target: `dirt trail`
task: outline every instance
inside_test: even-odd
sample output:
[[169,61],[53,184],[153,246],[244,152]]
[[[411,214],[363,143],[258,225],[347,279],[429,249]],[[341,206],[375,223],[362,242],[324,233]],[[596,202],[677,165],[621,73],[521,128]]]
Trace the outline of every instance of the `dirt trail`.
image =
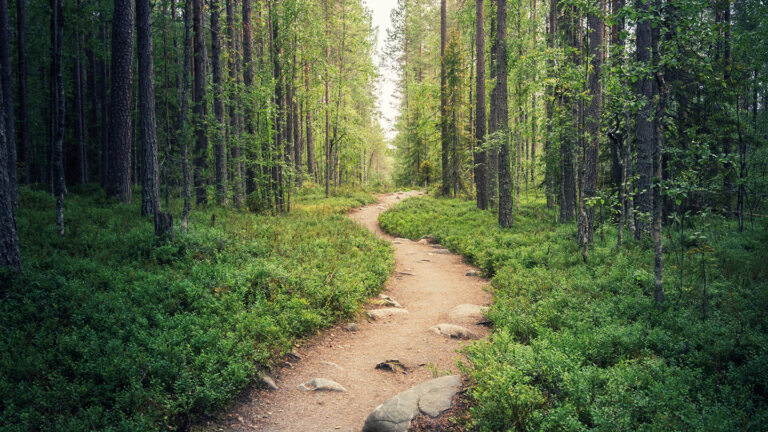
[[[467,342],[449,339],[428,331],[431,326],[449,322],[447,312],[458,304],[488,305],[492,297],[482,289],[488,283],[481,278],[465,275],[473,268],[463,263],[459,255],[434,253],[436,246],[392,237],[382,232],[378,224],[378,214],[401,200],[419,194],[410,192],[381,195],[376,203],[352,211],[349,216],[384,239],[393,242],[396,262],[395,271],[387,283],[384,292],[402,305],[410,313],[369,322],[364,315],[357,321],[360,331],[352,332],[345,331],[342,324],[311,338],[296,350],[301,358],[291,361],[272,375],[279,390],[254,389],[246,391],[227,413],[203,429],[210,431],[360,431],[367,416],[375,407],[396,394],[415,385],[433,378],[433,370],[458,372],[456,365],[459,354],[455,351]],[[334,380],[346,388],[346,392],[310,392],[297,389],[299,384],[318,377]],[[376,363],[396,358],[409,368],[406,374],[375,370]],[[487,329],[471,324],[465,326],[481,336],[487,335]]]

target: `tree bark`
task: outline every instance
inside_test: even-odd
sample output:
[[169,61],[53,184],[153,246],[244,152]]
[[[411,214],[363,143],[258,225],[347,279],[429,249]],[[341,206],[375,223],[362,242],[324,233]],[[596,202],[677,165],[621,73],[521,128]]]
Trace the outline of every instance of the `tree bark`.
[[12,80],[11,73],[12,69],[10,53],[10,36],[9,32],[7,0],[0,0],[0,67],[3,69],[0,71],[4,106],[4,116],[8,155],[7,167],[9,178],[12,184],[10,191],[14,208],[17,204],[17,158],[15,128],[14,103],[12,87]]
[[240,55],[236,41],[237,37],[235,26],[235,8],[234,6],[235,0],[226,0],[227,27],[229,58],[229,74],[230,86],[235,86],[230,95],[229,114],[229,136],[232,154],[233,172],[233,200],[235,207],[241,207],[243,203],[243,175],[241,155],[241,148],[239,142],[241,132],[239,129],[240,120],[239,118],[240,114],[237,109],[239,98],[239,88],[237,88],[240,78]]
[[587,18],[589,36],[589,52],[591,63],[588,79],[588,87],[591,98],[586,111],[586,129],[588,136],[584,156],[585,171],[584,188],[582,195],[582,205],[585,209],[586,219],[584,223],[584,257],[586,258],[588,247],[593,243],[595,210],[593,201],[597,194],[598,161],[600,134],[601,104],[602,96],[600,78],[600,72],[602,67],[603,39],[603,21],[600,15],[603,9],[603,0],[597,0],[597,9],[592,11]]
[[191,74],[192,64],[191,20],[191,0],[185,0],[184,13],[184,31],[183,54],[183,64],[180,72],[181,76],[179,83],[181,87],[179,92],[181,100],[178,121],[178,133],[182,141],[181,149],[182,163],[182,176],[183,204],[181,226],[182,231],[188,230],[188,218],[190,213],[192,189],[191,171],[189,165],[189,135],[187,131],[189,104],[189,78]]
[[109,140],[108,139],[109,153],[107,192],[107,197],[116,197],[121,201],[126,203],[131,201],[131,106],[133,79],[133,36],[134,12],[132,0],[115,0],[112,24],[112,45]]
[[26,0],[17,0],[17,25],[18,75],[19,122],[19,139],[20,159],[23,165],[23,172],[22,183],[27,184],[31,183],[32,179],[32,172],[31,168],[32,156],[32,151],[30,143],[28,123],[27,86],[26,39]]
[[[635,198],[635,204],[639,214],[636,223],[636,237],[639,239],[647,234],[649,230],[649,225],[648,221],[652,211],[653,201],[651,180],[653,175],[654,125],[654,98],[657,93],[655,82],[649,72],[638,80],[637,89],[642,104],[637,113],[637,162],[636,166],[638,178],[637,183],[637,194]],[[636,37],[636,58],[641,67],[651,69],[652,26],[648,4],[645,0],[637,0],[636,5],[640,18],[637,24]]]
[[215,122],[213,130],[214,142],[214,162],[216,197],[217,203],[221,205],[228,205],[227,192],[227,171],[226,148],[223,135],[224,119],[224,108],[222,100],[223,84],[221,58],[220,19],[220,11],[221,7],[220,0],[211,0],[211,57],[213,84],[213,103]]
[[53,166],[53,190],[56,201],[56,220],[60,235],[64,235],[63,197],[66,192],[66,187],[64,175],[63,148],[65,107],[64,98],[62,57],[63,33],[63,0],[51,0],[51,44],[52,50],[51,81],[52,95],[54,111],[52,116],[53,124],[52,160]]
[[[8,143],[5,132],[5,123],[0,121],[0,267],[4,267],[19,273],[22,271],[22,265],[19,246],[19,242],[15,219],[14,204],[12,200],[11,188],[13,187],[8,170]],[[0,103],[0,107],[4,110],[4,104]],[[2,92],[0,92],[0,98],[2,98]]]
[[83,78],[84,70],[82,61],[80,59],[81,45],[79,30],[75,29],[75,35],[76,53],[73,67],[75,123],[76,158],[77,164],[77,175],[76,180],[78,184],[86,184],[88,180],[88,170],[86,138],[85,127],[85,111],[83,91]]
[[306,126],[306,137],[307,159],[307,171],[310,178],[316,181],[316,176],[314,168],[314,159],[315,161],[314,149],[312,123],[312,109],[310,103],[310,83],[309,62],[305,60],[304,69],[305,86],[306,96],[305,100]]
[[206,156],[208,145],[208,140],[206,126],[207,111],[206,106],[206,61],[205,50],[203,0],[192,0],[193,12],[193,28],[194,62],[193,85],[193,117],[196,142],[194,160],[194,185],[197,205],[203,205],[207,203],[207,184],[205,176],[206,166]]
[[488,184],[487,153],[485,149],[486,121],[485,55],[485,39],[484,22],[485,18],[484,9],[485,0],[476,0],[476,70],[475,139],[476,139],[475,162],[476,202],[478,209],[484,210],[488,208]]
[[450,174],[449,139],[447,109],[448,102],[446,76],[446,62],[445,58],[447,30],[447,9],[446,0],[441,0],[440,25],[440,104],[441,147],[441,159],[442,165],[441,180],[441,194],[447,197],[450,193],[450,182],[451,176]]
[[136,0],[136,18],[138,53],[138,67],[141,141],[142,151],[142,194],[141,215],[155,217],[160,210],[159,193],[159,176],[156,126],[154,76],[151,9],[151,0]]
[[493,95],[493,102],[496,107],[496,120],[497,124],[496,131],[500,134],[501,143],[499,147],[498,168],[499,201],[498,217],[499,225],[503,228],[511,227],[513,220],[512,184],[511,178],[510,165],[508,126],[507,75],[507,65],[506,60],[507,56],[506,43],[507,28],[506,13],[506,0],[496,0],[496,47],[497,53],[496,60],[496,82]]
[[329,39],[330,35],[329,30],[329,24],[330,18],[328,8],[328,0],[324,0],[325,22],[325,34],[326,38],[325,45],[325,55],[326,59],[325,70],[325,126],[325,196],[329,198],[330,194],[329,182],[330,176],[330,115],[329,111],[330,107],[329,96],[329,79],[330,79],[328,66],[330,62],[330,58]]

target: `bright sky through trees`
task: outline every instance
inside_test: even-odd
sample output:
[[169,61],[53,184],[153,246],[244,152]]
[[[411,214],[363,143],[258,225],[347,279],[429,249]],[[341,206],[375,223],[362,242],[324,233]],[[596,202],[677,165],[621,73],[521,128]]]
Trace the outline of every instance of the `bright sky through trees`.
[[387,32],[392,26],[390,15],[391,10],[397,6],[396,0],[364,0],[365,6],[371,10],[373,25],[378,29],[377,34],[376,57],[374,60],[379,67],[381,76],[377,88],[377,95],[379,102],[379,108],[382,114],[382,126],[385,132],[387,139],[391,142],[395,135],[395,131],[393,126],[397,116],[399,105],[396,98],[396,72],[385,65],[383,49]]

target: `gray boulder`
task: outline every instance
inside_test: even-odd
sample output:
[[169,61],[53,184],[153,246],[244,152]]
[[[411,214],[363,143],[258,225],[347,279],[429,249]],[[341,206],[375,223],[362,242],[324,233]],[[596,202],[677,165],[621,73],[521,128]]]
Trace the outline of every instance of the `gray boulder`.
[[434,418],[451,407],[453,397],[460,389],[461,381],[459,376],[444,376],[426,382],[402,392],[375,408],[367,418],[363,427],[362,432],[406,432],[413,418],[421,412]]
[[405,309],[399,308],[388,308],[384,309],[376,309],[367,311],[367,314],[371,319],[376,320],[382,319],[396,315],[406,314],[409,312]]
[[488,307],[472,304],[460,304],[451,309],[448,313],[448,319],[452,322],[463,323],[476,322],[483,319]]

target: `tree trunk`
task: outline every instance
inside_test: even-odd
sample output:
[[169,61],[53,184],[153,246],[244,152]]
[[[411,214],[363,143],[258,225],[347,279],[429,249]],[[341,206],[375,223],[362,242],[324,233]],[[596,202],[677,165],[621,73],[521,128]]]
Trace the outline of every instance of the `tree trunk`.
[[330,58],[329,39],[330,35],[329,30],[329,24],[330,18],[328,8],[328,0],[324,0],[325,18],[325,33],[326,37],[325,48],[325,55],[326,59],[325,68],[325,149],[325,196],[329,198],[330,192],[329,184],[330,172],[330,115],[329,111],[330,107],[329,96],[329,71],[328,66],[330,62]]
[[475,160],[476,201],[478,209],[484,210],[488,208],[488,180],[487,153],[485,149],[486,121],[485,61],[484,0],[476,0],[476,49],[477,53],[476,62],[476,96],[475,137],[476,141]]
[[[654,99],[657,93],[655,82],[650,73],[638,79],[638,94],[643,105],[638,109],[637,116],[637,186],[637,194],[635,198],[635,204],[639,214],[636,223],[636,237],[639,239],[648,233],[649,227],[648,221],[653,207],[653,201],[651,180],[653,176],[654,124],[654,111],[653,107]],[[636,37],[636,58],[641,67],[648,69],[652,67],[651,57],[652,35],[652,25],[647,1],[638,0],[636,5],[640,18],[637,24]]]
[[[17,0],[17,38],[18,60],[18,88],[19,110],[19,123],[20,159],[23,165],[23,174],[22,183],[29,184],[32,180],[32,173],[31,169],[32,153],[30,142],[28,123],[27,90],[27,75],[26,50],[26,0]],[[7,135],[5,140],[9,143]]]
[[[241,207],[243,203],[243,177],[241,155],[241,149],[239,141],[241,131],[239,129],[239,113],[237,108],[239,99],[239,89],[236,87],[230,94],[229,115],[229,137],[231,144],[232,159],[234,164],[233,173],[233,200],[235,207]],[[240,62],[238,49],[236,41],[237,36],[235,26],[234,15],[235,17],[234,6],[235,0],[226,0],[227,28],[229,59],[229,74],[230,86],[236,86],[240,78]]]
[[10,36],[9,32],[7,0],[0,0],[0,61],[2,88],[4,106],[4,117],[8,155],[7,166],[9,179],[12,185],[10,192],[11,194],[13,206],[17,206],[17,153],[16,148],[15,125],[14,106],[12,86],[12,67],[10,53]]
[[184,32],[183,55],[183,66],[180,72],[182,76],[179,82],[181,87],[179,92],[181,100],[178,121],[178,132],[182,141],[181,151],[182,161],[182,177],[183,203],[181,227],[181,231],[187,231],[191,204],[192,186],[191,174],[189,164],[189,135],[187,131],[189,104],[189,78],[191,74],[192,64],[191,19],[191,0],[186,0],[184,8]]
[[78,184],[86,184],[88,180],[87,159],[87,152],[85,128],[85,112],[83,90],[83,64],[79,57],[81,50],[81,43],[79,31],[75,29],[76,54],[73,67],[75,123],[76,158],[77,164],[77,175],[76,180]]
[[151,0],[136,0],[136,18],[138,53],[138,67],[141,143],[142,149],[142,199],[141,210],[142,216],[150,216],[154,218],[160,210],[158,156],[156,129],[153,53],[152,38]]
[[441,183],[441,194],[447,197],[450,193],[450,181],[451,177],[450,173],[449,140],[447,109],[448,101],[447,95],[446,70],[446,62],[445,58],[447,29],[447,9],[446,0],[441,0],[440,43],[440,87],[440,115],[441,137],[441,160],[442,164]]
[[65,107],[64,100],[62,57],[63,33],[63,0],[51,0],[51,41],[52,53],[51,76],[52,95],[54,111],[52,116],[53,122],[53,132],[52,154],[54,195],[56,199],[56,220],[60,235],[64,235],[63,197],[66,192],[66,185],[64,175],[63,147]]
[[312,109],[310,103],[310,83],[309,62],[305,60],[304,69],[305,86],[306,96],[305,100],[306,126],[306,137],[307,159],[307,171],[310,178],[316,181],[316,177],[314,169],[314,159],[315,161],[314,149],[312,123]]
[[[14,207],[11,190],[14,186],[11,181],[8,170],[9,144],[6,138],[5,127],[5,123],[0,121],[0,267],[9,268],[16,272],[21,272],[22,268],[18,235],[16,227]],[[2,92],[0,92],[0,109],[5,110]],[[0,288],[0,293],[5,289]]]
[[501,141],[499,148],[498,167],[499,202],[498,217],[499,225],[503,228],[511,227],[513,220],[512,184],[511,180],[508,129],[507,68],[506,60],[507,56],[506,43],[507,28],[506,13],[506,0],[496,0],[496,53],[496,82],[493,94],[493,103],[496,107],[496,119],[497,125],[495,129],[499,134]]
[[227,192],[227,171],[226,148],[223,135],[224,119],[224,109],[222,100],[223,84],[221,59],[220,14],[221,5],[220,0],[211,0],[211,58],[213,81],[213,103],[215,122],[213,130],[214,144],[214,162],[216,197],[217,203],[221,205],[228,205]]
[[208,144],[206,125],[207,116],[206,101],[206,61],[205,50],[203,0],[192,0],[193,6],[194,55],[193,92],[193,117],[196,142],[194,160],[194,185],[197,205],[203,205],[207,203],[207,184],[205,176]]
[[110,101],[109,154],[107,192],[107,197],[116,197],[121,201],[126,203],[131,201],[131,106],[133,79],[133,36],[134,12],[132,0],[115,0],[112,24],[112,48]]
[[[488,131],[488,137],[492,139],[492,143],[490,147],[487,151],[487,173],[488,189],[487,194],[490,208],[497,208],[498,200],[498,144],[495,138],[498,125],[498,106],[493,102],[495,89],[491,91],[491,102],[489,108]],[[497,72],[498,38],[494,37],[490,49],[490,78],[495,82],[497,78]],[[491,28],[496,29],[496,11],[494,11],[491,20]]]
[[[253,86],[254,75],[253,52],[253,33],[252,26],[253,16],[251,0],[242,0],[243,52],[243,83],[247,92],[250,92]],[[251,137],[255,134],[255,130],[253,122],[253,111],[250,99],[245,101],[243,118],[246,128],[247,136]],[[254,170],[250,165],[246,168],[245,191],[247,196],[257,191]]]
[[97,62],[98,72],[98,97],[100,101],[101,118],[100,121],[100,140],[99,144],[100,152],[100,162],[99,166],[100,182],[101,186],[106,190],[110,180],[110,172],[109,168],[110,156],[109,158],[110,143],[109,138],[111,134],[109,124],[110,126],[109,112],[111,108],[111,103],[108,94],[109,81],[107,63],[105,56],[107,49],[107,38],[106,23],[99,23],[99,42],[102,48],[102,54]]
[[597,11],[592,11],[587,17],[589,36],[589,52],[592,67],[589,69],[588,88],[591,99],[586,110],[586,131],[588,135],[584,156],[584,189],[582,195],[582,205],[585,209],[586,217],[584,224],[584,255],[586,259],[587,247],[593,243],[595,206],[593,201],[597,194],[598,160],[600,135],[601,101],[602,96],[600,78],[600,73],[602,65],[603,41],[603,21],[600,15],[603,9],[603,0],[597,0]]

